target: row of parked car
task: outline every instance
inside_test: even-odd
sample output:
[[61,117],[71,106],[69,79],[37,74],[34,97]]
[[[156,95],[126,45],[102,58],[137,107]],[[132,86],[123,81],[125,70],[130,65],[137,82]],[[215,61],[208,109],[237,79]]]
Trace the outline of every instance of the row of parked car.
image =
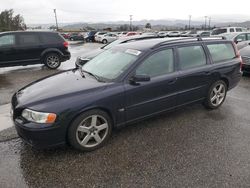
[[66,39],[72,41],[78,41],[95,42],[100,42],[104,44],[112,42],[118,38],[121,37],[125,36],[130,36],[140,34],[137,32],[116,32],[98,31],[89,31],[91,32],[81,33],[61,33],[62,36]]
[[100,42],[104,44],[106,44],[112,42],[117,39],[121,37],[126,37],[136,35],[152,36],[165,37],[207,37],[211,36],[220,35],[231,33],[240,32],[246,31],[246,29],[241,27],[226,27],[222,28],[217,28],[211,31],[192,30],[186,31],[170,31],[150,32],[118,32],[96,31],[92,31],[85,33],[70,33],[72,34],[66,33],[61,33],[61,34],[65,39],[72,40],[80,40],[88,42]]
[[[38,64],[40,63],[45,64],[48,68],[53,69],[58,68],[63,61],[70,59],[70,53],[68,49],[68,43],[59,33],[53,32],[25,32],[8,32],[0,33],[0,67],[4,67],[22,65]],[[147,33],[139,34],[136,32],[110,33],[99,32],[91,35],[93,38],[88,40],[95,40],[99,42],[105,43],[105,45],[99,49],[91,51],[91,52],[84,54],[76,60],[76,67],[81,66],[94,57],[105,50],[122,43],[126,43],[130,41],[150,39],[153,38],[160,38],[160,36],[153,33]],[[239,52],[243,59],[243,65],[242,70],[246,72],[250,72],[250,32],[232,32],[228,33],[222,33],[219,35],[225,39],[233,41],[235,45],[237,45]]]

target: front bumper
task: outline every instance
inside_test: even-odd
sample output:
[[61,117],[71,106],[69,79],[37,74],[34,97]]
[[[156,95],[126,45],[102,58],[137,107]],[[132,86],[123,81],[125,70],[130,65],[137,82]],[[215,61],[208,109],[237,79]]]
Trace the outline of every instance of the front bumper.
[[[18,134],[22,139],[24,141],[30,145],[36,148],[43,149],[57,146],[64,145],[66,142],[66,136],[64,132],[60,127],[42,128],[29,128],[25,126],[21,125],[23,124],[17,121],[19,120],[15,120],[14,122],[16,130]],[[34,127],[36,123],[32,123],[32,127]]]

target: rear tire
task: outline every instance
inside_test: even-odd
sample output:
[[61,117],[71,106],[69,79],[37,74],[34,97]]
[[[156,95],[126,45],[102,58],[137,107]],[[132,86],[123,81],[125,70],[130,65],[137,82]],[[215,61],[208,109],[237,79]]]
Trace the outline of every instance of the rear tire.
[[109,42],[105,39],[103,40],[102,41],[103,44],[107,44]]
[[204,106],[209,109],[216,109],[218,108],[222,105],[225,100],[227,92],[227,85],[223,80],[219,80],[212,84],[209,90],[206,98],[204,102]]
[[112,131],[112,123],[111,119],[107,113],[103,111],[99,110],[92,110],[85,112],[77,117],[70,126],[68,132],[68,140],[71,146],[78,150],[83,151],[92,151],[97,149],[103,146],[107,141],[111,135]]
[[61,65],[60,56],[56,53],[49,53],[45,56],[44,60],[44,64],[50,69],[56,69]]

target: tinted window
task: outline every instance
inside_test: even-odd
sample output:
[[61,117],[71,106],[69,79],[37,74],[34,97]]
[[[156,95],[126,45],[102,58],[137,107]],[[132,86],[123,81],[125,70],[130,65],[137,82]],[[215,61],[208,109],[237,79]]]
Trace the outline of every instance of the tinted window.
[[210,32],[202,32],[200,35],[200,36],[205,37],[210,36]]
[[224,33],[228,32],[227,31],[227,29],[217,29],[213,31],[212,34],[213,35],[218,35]]
[[242,28],[236,28],[236,32],[242,32]]
[[3,35],[5,36],[1,36],[0,39],[0,47],[6,46],[10,46],[15,44],[15,36],[13,35]]
[[58,35],[60,34],[54,33],[41,33],[40,35],[42,39],[43,43],[50,44],[54,44],[59,43],[65,40],[63,39]]
[[173,53],[172,49],[168,49],[156,53],[152,55],[148,58],[140,65],[136,71],[136,74],[139,75],[148,75],[151,77],[159,76],[165,74],[169,73],[174,71],[174,64]]
[[178,48],[179,58],[180,69],[182,69],[182,70],[191,68],[201,66],[206,64],[206,57],[203,49],[202,46],[190,46],[188,47],[184,47]]
[[219,62],[225,60],[229,60],[235,57],[235,52],[233,47],[231,43],[225,43],[223,44],[211,44],[207,45],[207,46],[212,57],[213,62]]
[[230,28],[230,32],[234,32],[234,29],[232,28]]
[[247,40],[250,40],[250,33],[245,34],[247,35]]
[[236,41],[240,39],[243,41],[244,41],[248,40],[246,39],[246,35],[245,34],[241,34],[236,37]]
[[18,35],[19,37],[19,43],[22,45],[26,45],[39,44],[39,39],[38,35],[34,34],[20,34]]

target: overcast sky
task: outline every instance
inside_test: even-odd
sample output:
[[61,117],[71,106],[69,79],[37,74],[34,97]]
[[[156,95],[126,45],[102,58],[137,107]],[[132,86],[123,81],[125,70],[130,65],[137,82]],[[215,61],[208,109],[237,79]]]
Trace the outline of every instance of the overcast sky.
[[129,20],[129,15],[132,14],[134,20],[151,19],[168,19],[172,18],[181,19],[188,19],[188,15],[192,15],[192,19],[203,19],[206,15],[216,17],[217,20],[220,15],[238,15],[230,17],[230,19],[235,18],[234,22],[239,19],[243,21],[250,20],[250,0],[240,0],[236,1],[222,0],[166,0],[155,0],[151,1],[143,0],[70,0],[0,0],[0,11],[13,8],[16,13],[22,14],[27,24],[37,24],[54,23],[54,16],[53,9],[57,8],[58,21],[59,23],[78,22],[99,22],[112,21]]

